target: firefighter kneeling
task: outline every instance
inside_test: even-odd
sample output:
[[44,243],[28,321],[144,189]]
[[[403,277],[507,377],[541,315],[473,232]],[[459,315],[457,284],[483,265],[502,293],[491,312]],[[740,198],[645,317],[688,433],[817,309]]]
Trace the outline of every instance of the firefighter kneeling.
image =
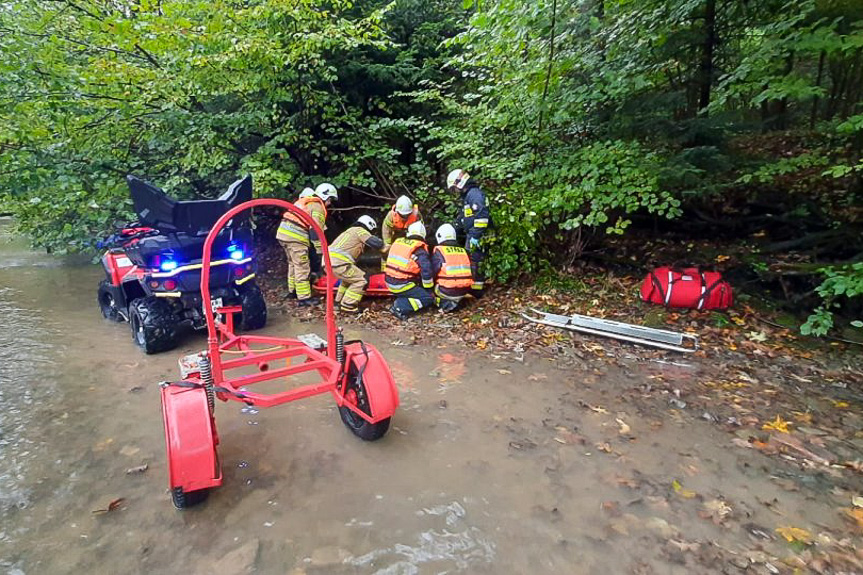
[[334,301],[340,305],[341,311],[351,313],[359,313],[358,305],[363,296],[363,292],[367,284],[366,274],[356,265],[356,261],[360,256],[366,247],[375,250],[380,250],[383,246],[383,240],[371,234],[377,227],[376,221],[368,215],[362,215],[355,224],[339,235],[329,248],[329,253],[332,263],[332,272],[341,282]]
[[464,248],[456,244],[456,229],[451,224],[442,224],[436,232],[437,245],[434,249],[432,259],[432,269],[436,278],[435,295],[435,301],[442,312],[454,311],[464,296],[471,292],[473,281],[470,257]]
[[432,307],[435,300],[430,290],[434,285],[432,267],[425,238],[426,233],[425,226],[420,222],[415,222],[407,228],[406,237],[396,239],[390,249],[386,262],[386,273],[385,278],[388,289],[397,297],[390,310],[398,319],[404,319],[424,308]]

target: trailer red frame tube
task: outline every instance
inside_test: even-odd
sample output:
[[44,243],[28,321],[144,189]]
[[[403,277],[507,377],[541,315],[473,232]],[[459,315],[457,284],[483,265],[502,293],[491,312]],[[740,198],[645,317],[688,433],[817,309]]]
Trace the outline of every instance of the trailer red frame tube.
[[[219,351],[219,333],[216,327],[210,296],[209,283],[212,246],[218,233],[222,230],[228,221],[241,212],[259,206],[274,206],[283,208],[298,217],[316,233],[321,242],[326,270],[327,284],[331,285],[335,282],[328,250],[328,244],[322,229],[309,214],[288,201],[276,199],[254,199],[234,207],[221,216],[210,230],[204,243],[200,289],[208,333],[208,348],[215,384],[221,384],[223,380],[222,362]],[[327,290],[326,301],[327,355],[335,362],[335,339],[336,331],[334,313],[334,297],[333,290]]]

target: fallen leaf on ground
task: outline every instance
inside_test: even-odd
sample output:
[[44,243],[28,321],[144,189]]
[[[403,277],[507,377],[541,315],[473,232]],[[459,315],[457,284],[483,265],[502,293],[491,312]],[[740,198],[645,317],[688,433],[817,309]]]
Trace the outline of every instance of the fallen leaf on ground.
[[863,509],[858,507],[856,508],[850,509],[846,512],[852,519],[856,520],[858,528],[863,529]]
[[136,474],[145,472],[148,468],[148,464],[144,464],[142,465],[126,469],[126,473],[127,475]]
[[679,481],[675,479],[672,483],[673,490],[680,496],[688,499],[693,498],[697,495],[693,490],[685,489]]
[[762,427],[763,430],[773,430],[778,431],[782,433],[789,433],[788,427],[791,423],[790,421],[786,421],[781,418],[781,416],[777,415],[775,420],[771,422],[765,423]]
[[502,375],[509,375],[513,373],[509,370],[505,369],[497,369],[498,373]]
[[722,523],[728,516],[732,512],[732,508],[724,501],[720,499],[714,499],[704,503],[703,509],[698,514],[704,519],[710,519],[717,525]]
[[778,448],[785,447],[792,449],[801,455],[805,458],[825,466],[831,464],[831,461],[813,452],[803,445],[802,441],[791,435],[782,435],[780,436],[771,436],[769,444],[773,446],[778,446]]
[[104,514],[109,512],[113,512],[122,507],[123,503],[125,502],[125,498],[121,497],[113,500],[109,503],[106,509],[100,509],[92,511],[93,514]]
[[616,417],[616,421],[620,427],[619,432],[619,434],[624,435],[629,434],[630,432],[630,426],[627,424],[621,419]]
[[548,376],[544,374],[533,374],[526,378],[530,381],[537,381],[544,380],[548,379]]
[[605,442],[604,443],[600,443],[596,444],[596,448],[601,451],[607,453],[612,453],[612,449],[609,443]]
[[600,406],[596,406],[588,405],[589,409],[590,409],[596,413],[604,414],[608,414],[609,412],[604,408]]
[[795,527],[780,527],[775,529],[775,531],[789,542],[792,543],[796,541],[806,544],[812,543],[812,535],[807,530]]

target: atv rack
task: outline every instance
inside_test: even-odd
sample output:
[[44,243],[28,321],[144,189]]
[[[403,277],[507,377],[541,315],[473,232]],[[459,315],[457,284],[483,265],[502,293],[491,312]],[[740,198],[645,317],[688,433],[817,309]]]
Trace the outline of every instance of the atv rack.
[[[629,324],[622,322],[575,314],[568,316],[547,313],[531,308],[530,312],[540,317],[535,317],[522,313],[522,317],[532,322],[544,325],[601,336],[613,338],[634,343],[687,353],[692,353],[698,349],[698,340],[696,335]],[[690,342],[691,346],[685,343]]]

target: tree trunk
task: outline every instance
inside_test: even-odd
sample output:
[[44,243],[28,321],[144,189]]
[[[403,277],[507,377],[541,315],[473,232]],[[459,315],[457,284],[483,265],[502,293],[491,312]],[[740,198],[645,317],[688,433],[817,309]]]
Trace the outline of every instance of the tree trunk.
[[[826,56],[826,52],[822,50],[820,54],[819,59],[815,87],[820,88],[822,79],[825,60]],[[813,100],[812,108],[810,118],[810,130],[814,130],[815,125],[817,118],[817,114],[819,101],[819,97],[816,95]]]
[[699,113],[707,115],[707,108],[710,104],[711,90],[714,73],[714,50],[717,41],[716,26],[716,0],[706,0],[705,7],[704,26],[705,30],[699,69],[699,104],[698,102]]
[[542,136],[543,124],[543,115],[549,88],[550,78],[552,74],[555,51],[556,20],[557,16],[557,0],[553,0],[549,41],[549,49],[546,74],[540,105],[538,124],[538,136]]

